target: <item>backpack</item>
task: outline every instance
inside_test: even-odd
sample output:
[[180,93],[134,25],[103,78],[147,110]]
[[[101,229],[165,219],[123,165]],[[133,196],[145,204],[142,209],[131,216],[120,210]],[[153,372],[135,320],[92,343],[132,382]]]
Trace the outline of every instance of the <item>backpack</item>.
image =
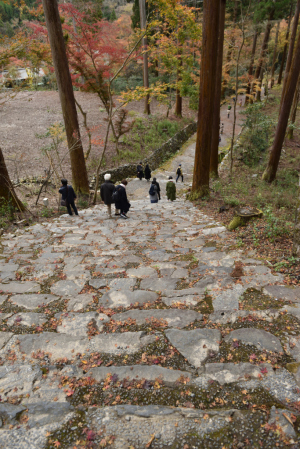
[[112,201],[112,203],[116,203],[118,201],[119,197],[119,192],[116,186],[114,190],[115,191],[113,191],[111,199]]
[[181,169],[182,168],[178,167],[176,174],[180,176],[181,174]]
[[149,190],[149,195],[151,196],[155,195],[156,191],[155,190],[155,184],[151,184],[151,186]]

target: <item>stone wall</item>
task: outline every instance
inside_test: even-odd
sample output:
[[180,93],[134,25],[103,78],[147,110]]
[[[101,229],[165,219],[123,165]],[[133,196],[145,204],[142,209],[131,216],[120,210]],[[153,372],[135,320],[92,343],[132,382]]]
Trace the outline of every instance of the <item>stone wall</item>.
[[[176,153],[187,140],[196,132],[197,128],[197,123],[195,122],[188,125],[176,134],[165,143],[146,158],[141,160],[144,166],[147,162],[153,171],[154,170]],[[129,178],[136,177],[136,171],[137,163],[132,164],[127,164],[114,169],[108,169],[100,173],[99,178],[99,184],[104,183],[104,177],[105,173],[110,173],[112,177],[113,182],[121,181],[123,179]],[[92,182],[90,187],[93,188],[95,184],[95,177]]]

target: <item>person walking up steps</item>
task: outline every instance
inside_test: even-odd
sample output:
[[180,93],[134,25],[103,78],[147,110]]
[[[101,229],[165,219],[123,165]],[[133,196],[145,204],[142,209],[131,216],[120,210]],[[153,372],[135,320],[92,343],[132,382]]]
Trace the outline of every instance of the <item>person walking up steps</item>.
[[127,198],[126,189],[127,183],[128,185],[127,180],[123,180],[120,185],[116,186],[116,190],[117,194],[116,193],[115,207],[120,210],[120,217],[124,219],[128,218],[126,214],[129,210],[130,206],[131,206]]
[[144,176],[144,173],[142,163],[141,161],[137,166],[137,176],[141,181]]
[[229,119],[230,116],[231,106],[229,103],[227,110],[227,116]]
[[153,180],[150,187],[149,191],[150,201],[152,203],[158,203],[158,189],[156,183],[157,182]]
[[[111,206],[114,202],[112,196],[115,189],[114,183],[111,180],[111,175],[109,174],[105,174],[104,177],[105,182],[101,185],[100,190],[100,195],[102,200],[107,207],[107,210],[109,218],[112,218]],[[120,216],[120,213],[116,210],[115,214]]]
[[171,175],[169,178],[169,180],[166,185],[166,190],[168,201],[170,200],[172,201],[176,200],[176,186],[172,177]]
[[67,207],[68,212],[71,217],[73,214],[71,208],[71,206],[75,214],[75,215],[79,216],[78,211],[74,202],[77,197],[72,186],[68,185],[68,181],[66,179],[62,179],[61,181],[62,185],[60,189],[59,188],[59,192],[62,196],[61,206],[62,205],[66,207]]
[[149,166],[148,163],[147,163],[145,167],[145,179],[148,181],[150,181],[151,177],[151,171]]
[[161,196],[160,192],[161,192],[160,186],[155,177],[153,179],[153,184],[154,182],[157,187],[157,190],[158,200],[161,200]]
[[181,164],[179,164],[179,165],[176,172],[177,176],[176,181],[177,184],[178,179],[181,177],[183,183],[183,174],[181,166]]

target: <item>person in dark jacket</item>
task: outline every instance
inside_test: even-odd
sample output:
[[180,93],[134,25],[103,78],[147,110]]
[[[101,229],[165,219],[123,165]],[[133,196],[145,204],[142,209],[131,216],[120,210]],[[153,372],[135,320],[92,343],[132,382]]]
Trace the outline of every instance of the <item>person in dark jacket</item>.
[[68,181],[66,179],[62,179],[61,181],[62,185],[60,189],[59,188],[59,192],[62,196],[62,200],[66,200],[66,205],[69,215],[72,216],[73,214],[71,208],[71,206],[73,210],[75,214],[75,215],[79,215],[75,204],[74,201],[77,197],[72,186],[68,185]]
[[142,163],[141,161],[137,166],[137,176],[141,181],[144,176],[144,173]]
[[154,176],[152,183],[156,185],[157,187],[157,192],[158,200],[162,200],[161,199],[160,191],[161,192],[160,186],[155,177]]
[[177,183],[179,178],[181,177],[183,183],[183,176],[182,167],[180,163],[179,165],[176,172],[177,177],[176,179],[176,183]]
[[151,172],[150,168],[148,164],[146,164],[145,169],[145,179],[148,181],[150,181],[151,177]]
[[[113,205],[112,195],[115,189],[115,187],[112,181],[111,180],[111,175],[109,174],[105,174],[104,177],[105,182],[101,185],[100,190],[100,195],[102,200],[107,207],[108,214],[109,218],[112,218],[111,207],[112,203]],[[115,215],[120,215],[116,209]]]
[[129,201],[128,201],[126,192],[127,180],[123,180],[120,185],[117,186],[116,189],[118,191],[118,195],[117,199],[115,203],[115,207],[120,210],[120,217],[126,219],[128,218],[126,214],[129,211],[130,205]]

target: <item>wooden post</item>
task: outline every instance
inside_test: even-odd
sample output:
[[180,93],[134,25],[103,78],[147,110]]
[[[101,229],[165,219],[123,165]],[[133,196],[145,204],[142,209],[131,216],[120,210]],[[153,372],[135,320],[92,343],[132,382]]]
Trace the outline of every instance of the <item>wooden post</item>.
[[57,83],[64,120],[71,162],[73,186],[78,194],[89,195],[89,185],[82,144],[80,133],[78,120],[73,89],[66,52],[62,28],[58,8],[57,0],[43,0],[43,4],[45,16],[55,71]]
[[[144,86],[145,88],[149,88],[149,77],[148,64],[148,60],[147,47],[148,49],[147,41],[147,37],[142,38],[143,58],[143,74]],[[146,9],[145,0],[139,0],[140,15],[140,19],[141,29],[144,30],[146,29]],[[150,106],[149,101],[150,97],[148,93],[145,100],[145,110],[144,112],[149,115],[150,115]]]

